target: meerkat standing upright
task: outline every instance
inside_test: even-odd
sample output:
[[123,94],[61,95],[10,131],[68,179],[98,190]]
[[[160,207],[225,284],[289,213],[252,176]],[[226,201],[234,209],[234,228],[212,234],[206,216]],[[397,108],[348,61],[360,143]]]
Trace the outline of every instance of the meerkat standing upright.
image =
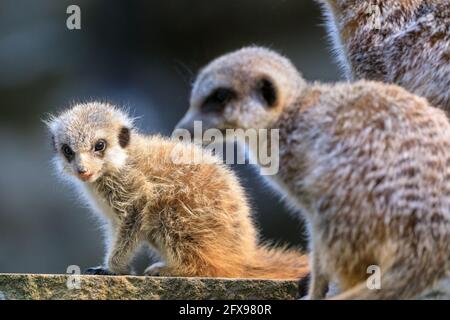
[[400,85],[409,90],[428,99],[431,104],[444,110],[450,115],[450,0],[317,0],[323,4],[325,14],[327,18],[327,26],[330,37],[339,62],[343,68],[348,79],[354,80],[363,79],[376,80]]
[[[427,101],[397,86],[368,81],[332,85],[308,84],[286,58],[266,49],[251,47],[228,54],[213,61],[201,71],[196,80],[191,94],[191,107],[179,124],[178,128],[191,128],[193,120],[203,120],[202,128],[279,129],[280,168],[278,174],[267,177],[289,200],[299,207],[309,223],[312,248],[310,298],[323,298],[330,280],[338,283],[343,292],[337,299],[385,299],[414,297],[450,273],[450,126],[444,112],[430,106]],[[378,265],[381,272],[381,286],[379,290],[370,290],[366,284],[368,267]],[[258,150],[250,150],[256,159]]]
[[[257,233],[251,219],[245,193],[234,174],[215,157],[191,145],[156,136],[149,137],[139,134],[127,114],[112,105],[94,103],[76,105],[48,121],[55,148],[55,162],[62,174],[76,184],[93,208],[106,220],[107,252],[104,265],[87,271],[92,274],[128,274],[130,261],[137,247],[143,243],[158,251],[165,263],[165,267],[159,263],[149,267],[145,274],[157,274],[169,276],[190,276],[297,279],[307,273],[306,258],[296,251],[269,247],[258,244]],[[198,161],[189,161],[199,152],[202,156]]]

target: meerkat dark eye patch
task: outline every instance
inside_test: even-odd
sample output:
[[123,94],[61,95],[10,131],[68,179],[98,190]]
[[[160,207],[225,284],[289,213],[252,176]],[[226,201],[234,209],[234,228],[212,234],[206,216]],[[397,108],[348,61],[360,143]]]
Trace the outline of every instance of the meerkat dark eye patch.
[[271,80],[264,78],[262,79],[261,79],[258,85],[258,89],[261,96],[267,105],[269,107],[274,107],[277,101],[277,91],[275,86]]
[[213,112],[216,113],[222,112],[227,104],[236,97],[236,93],[232,89],[224,88],[219,88],[214,90],[212,94],[206,98],[201,108],[202,112],[209,113]]
[[119,145],[123,148],[127,147],[130,141],[130,130],[126,127],[122,127],[120,130],[118,137]]
[[71,148],[66,144],[63,144],[61,148],[63,154],[69,162],[74,159],[75,154]]

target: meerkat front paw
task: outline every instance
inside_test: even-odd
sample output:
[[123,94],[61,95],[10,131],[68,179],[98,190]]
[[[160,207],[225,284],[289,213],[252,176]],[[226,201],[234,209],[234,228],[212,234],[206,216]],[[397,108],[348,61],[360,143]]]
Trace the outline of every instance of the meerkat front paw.
[[146,276],[160,276],[163,269],[166,268],[166,264],[165,263],[160,261],[161,262],[157,262],[151,265],[145,269],[144,274]]
[[92,267],[87,269],[85,272],[88,275],[116,275],[116,274],[110,271],[106,268],[102,266],[98,266],[96,267]]

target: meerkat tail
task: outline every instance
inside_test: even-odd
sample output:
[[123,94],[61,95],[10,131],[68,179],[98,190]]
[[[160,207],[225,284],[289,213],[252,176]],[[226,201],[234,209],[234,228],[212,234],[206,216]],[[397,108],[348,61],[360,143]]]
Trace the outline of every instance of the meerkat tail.
[[297,280],[305,277],[309,274],[308,260],[307,256],[296,250],[292,250],[284,248],[271,248],[264,246],[258,248],[253,262],[248,265],[246,269],[248,277],[266,279],[293,279]]

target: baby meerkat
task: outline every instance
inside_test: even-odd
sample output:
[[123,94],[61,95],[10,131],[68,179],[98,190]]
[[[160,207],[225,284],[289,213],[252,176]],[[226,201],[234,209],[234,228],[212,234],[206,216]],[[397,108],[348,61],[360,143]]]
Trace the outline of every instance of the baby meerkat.
[[450,115],[450,4],[448,0],[319,0],[323,5],[325,14],[327,18],[327,28],[340,64],[343,68],[348,79],[354,80],[361,79],[368,79],[397,84],[419,95],[427,98],[432,105],[443,109]]
[[[267,177],[305,216],[309,226],[312,252],[309,297],[315,299],[325,297],[329,280],[338,283],[342,292],[336,299],[385,299],[414,297],[448,274],[450,269],[450,126],[444,113],[428,104],[426,100],[410,93],[398,86],[366,81],[328,85],[306,83],[287,59],[269,50],[253,47],[233,52],[213,61],[200,72],[193,88],[190,108],[178,127],[189,128],[193,120],[202,119],[204,130],[214,126],[220,129],[232,128],[249,129],[279,129],[279,144],[280,168],[277,174]],[[370,290],[366,282],[370,276],[367,269],[377,265],[382,274],[380,290]],[[228,92],[229,99],[214,99],[218,92]],[[250,149],[250,153],[259,151]]]
[[[165,265],[158,263],[149,267],[145,273],[151,275],[188,276],[297,279],[307,274],[307,259],[297,251],[274,248],[258,244],[258,236],[250,215],[250,211],[244,191],[235,175],[214,157],[192,145],[157,136],[146,136],[138,133],[133,126],[133,122],[125,112],[111,105],[95,102],[84,104],[79,104],[50,119],[48,123],[55,148],[55,163],[62,174],[75,184],[92,207],[106,222],[107,253],[103,266],[89,269],[89,274],[126,274],[130,272],[129,263],[139,244],[147,244],[161,255]],[[176,161],[181,157],[191,158],[195,151],[204,153],[201,163]]]

